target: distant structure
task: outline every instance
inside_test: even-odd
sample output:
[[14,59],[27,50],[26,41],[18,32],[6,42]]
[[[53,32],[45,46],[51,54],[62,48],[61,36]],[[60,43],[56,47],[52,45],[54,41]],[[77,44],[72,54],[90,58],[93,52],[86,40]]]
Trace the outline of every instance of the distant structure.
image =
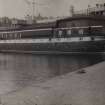
[[74,14],[74,6],[72,4],[70,7],[70,15],[73,16]]
[[84,10],[76,11],[75,10],[73,15],[75,16],[78,15],[101,15],[105,16],[105,3],[103,4],[96,4],[96,6],[94,7],[90,7],[92,6],[88,5],[88,8]]
[[92,8],[91,9],[90,13],[94,15],[104,15],[105,17],[105,3],[103,4],[96,4],[96,7]]
[[32,5],[32,15],[31,20],[34,20],[35,12],[35,0],[30,1],[28,0],[23,0],[28,4],[26,5],[30,5],[28,6]]
[[32,15],[30,16],[31,15],[27,15],[28,22],[29,20],[31,24],[31,22],[35,23],[36,20],[35,19],[36,16],[37,18],[35,9],[36,5],[43,6],[47,4],[39,3],[38,3],[34,0],[23,0],[28,4],[26,5],[32,6]]
[[33,24],[32,16],[28,15],[25,17],[25,19],[27,24]]
[[24,26],[28,24],[27,23],[26,20],[21,20],[23,19],[19,20],[21,19],[12,19],[11,22],[11,26],[15,28],[20,26]]

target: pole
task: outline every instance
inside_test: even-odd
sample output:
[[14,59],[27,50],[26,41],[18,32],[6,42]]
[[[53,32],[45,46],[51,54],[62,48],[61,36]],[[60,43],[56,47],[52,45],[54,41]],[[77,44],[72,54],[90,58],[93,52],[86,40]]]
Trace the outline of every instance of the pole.
[[34,20],[35,12],[35,0],[33,0],[32,5],[33,9],[32,13],[33,11],[32,16],[33,21]]

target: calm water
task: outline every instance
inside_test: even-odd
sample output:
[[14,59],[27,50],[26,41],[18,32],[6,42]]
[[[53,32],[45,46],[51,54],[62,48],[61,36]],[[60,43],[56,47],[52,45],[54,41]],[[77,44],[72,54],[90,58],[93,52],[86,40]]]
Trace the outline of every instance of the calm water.
[[104,60],[104,56],[92,55],[37,55],[19,54],[0,54],[0,94],[2,94],[17,90],[17,89],[21,89],[21,88],[29,86],[33,84],[41,82],[49,79],[50,78],[70,72],[86,66],[94,64],[99,62],[103,60]]

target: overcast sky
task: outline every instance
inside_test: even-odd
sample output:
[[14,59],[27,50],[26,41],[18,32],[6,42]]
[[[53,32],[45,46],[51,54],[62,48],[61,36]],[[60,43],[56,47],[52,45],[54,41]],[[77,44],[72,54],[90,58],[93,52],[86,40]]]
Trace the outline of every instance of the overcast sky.
[[[97,3],[104,3],[105,0],[34,0],[38,3],[44,4],[45,5],[40,5],[36,4],[35,7],[35,15],[38,15],[39,13],[44,16],[62,16],[69,15],[69,13],[70,5],[74,5],[76,10],[79,10],[87,8],[88,4],[92,5],[93,6]],[[4,16],[13,17],[23,18],[24,17],[28,14],[32,14],[32,5],[27,4],[25,1],[26,0],[0,0],[0,17]],[[27,0],[31,2],[33,1],[31,0]]]

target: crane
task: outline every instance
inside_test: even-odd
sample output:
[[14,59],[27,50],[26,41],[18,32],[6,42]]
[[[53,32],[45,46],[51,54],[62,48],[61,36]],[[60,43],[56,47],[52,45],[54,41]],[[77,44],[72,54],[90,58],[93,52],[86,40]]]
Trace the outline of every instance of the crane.
[[32,20],[34,19],[35,13],[34,15],[35,11],[35,0],[30,1],[28,0],[23,0],[28,4],[26,5],[32,6]]
[[35,5],[39,5],[42,6],[47,5],[42,3],[38,3],[34,0],[28,1],[30,0],[24,0],[27,4],[32,6],[32,20],[34,20],[35,12]]

